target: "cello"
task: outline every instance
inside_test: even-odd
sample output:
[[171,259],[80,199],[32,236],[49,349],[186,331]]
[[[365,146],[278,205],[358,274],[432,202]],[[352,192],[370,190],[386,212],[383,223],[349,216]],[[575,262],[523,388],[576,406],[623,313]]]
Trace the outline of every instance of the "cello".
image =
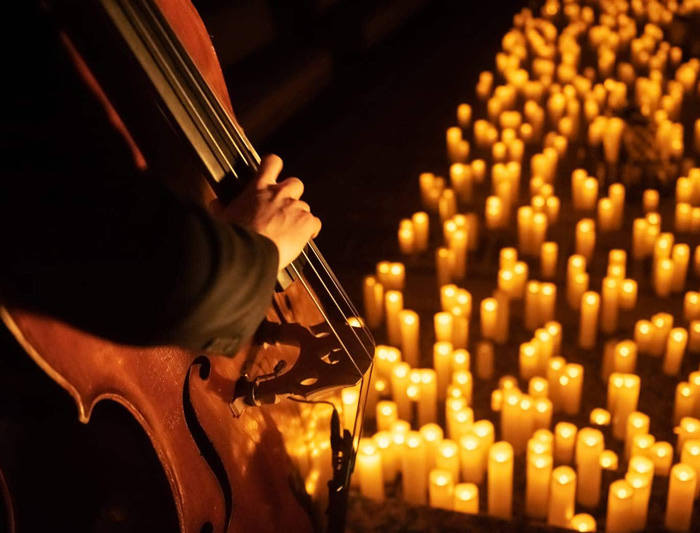
[[[95,407],[102,399],[119,403],[137,421],[152,445],[169,484],[181,532],[309,531],[322,529],[323,522],[307,503],[309,499],[326,508],[328,531],[342,531],[350,471],[360,435],[363,405],[372,371],[373,339],[315,244],[310,242],[300,257],[281,273],[266,317],[254,337],[233,358],[167,346],[149,348],[119,345],[39,313],[10,306],[1,309],[2,320],[34,362],[76,401],[80,422],[88,423]],[[188,0],[47,0],[42,6],[56,25],[62,42],[82,76],[132,146],[136,163],[169,177],[167,186],[206,205],[215,197],[226,203],[254,176],[260,159],[235,120],[217,59],[202,22]],[[338,412],[328,398],[341,388],[358,384],[362,393],[352,428],[341,428]],[[319,402],[333,407],[331,416],[320,416],[312,406]],[[328,486],[327,498],[320,488]]]

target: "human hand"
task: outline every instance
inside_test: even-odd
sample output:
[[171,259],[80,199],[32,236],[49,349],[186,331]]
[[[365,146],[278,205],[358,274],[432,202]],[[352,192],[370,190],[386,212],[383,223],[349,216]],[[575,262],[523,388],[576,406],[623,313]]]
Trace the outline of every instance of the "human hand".
[[279,252],[279,270],[283,269],[299,256],[307,242],[318,234],[321,228],[321,221],[311,213],[309,205],[300,199],[304,189],[303,183],[299,179],[292,177],[276,183],[283,166],[282,160],[277,155],[268,155],[262,159],[257,175],[246,187],[221,213],[222,218],[249,228],[267,237],[275,243]]

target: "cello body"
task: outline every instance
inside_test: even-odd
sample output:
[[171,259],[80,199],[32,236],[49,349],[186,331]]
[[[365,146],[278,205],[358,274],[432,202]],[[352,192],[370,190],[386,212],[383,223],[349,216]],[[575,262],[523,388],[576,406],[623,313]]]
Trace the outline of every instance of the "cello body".
[[[138,422],[151,443],[167,479],[183,533],[216,532],[307,532],[321,529],[327,482],[332,476],[328,423],[331,410],[327,405],[314,406],[288,401],[252,407],[235,414],[232,405],[237,381],[244,375],[257,376],[272,374],[282,361],[292,367],[303,349],[309,327],[324,322],[324,315],[303,278],[292,281],[283,291],[275,293],[266,321],[268,328],[283,324],[301,324],[305,333],[288,343],[268,338],[261,332],[233,357],[194,352],[170,346],[148,348],[119,345],[38,313],[8,306],[1,311],[4,323],[37,365],[74,399],[80,421],[88,424],[95,405],[104,400],[119,403]],[[131,146],[136,166],[146,166],[157,175],[168,176],[167,186],[205,205],[216,196],[205,174],[183,147],[188,143],[150,101],[147,91],[134,91],[133,87],[121,94],[114,80],[131,77],[110,62],[82,50],[80,40],[60,25],[60,36],[81,75],[104,106],[106,120],[110,120]],[[154,2],[217,99],[234,117],[220,68],[208,35],[190,0],[158,0]]]

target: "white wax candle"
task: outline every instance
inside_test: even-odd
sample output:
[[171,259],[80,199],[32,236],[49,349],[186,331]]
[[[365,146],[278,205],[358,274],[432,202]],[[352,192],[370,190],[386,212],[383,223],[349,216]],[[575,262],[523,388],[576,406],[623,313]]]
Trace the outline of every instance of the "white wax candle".
[[426,460],[425,447],[423,440],[419,432],[415,431],[410,431],[406,436],[405,443],[402,455],[402,476],[403,498],[407,503],[418,505],[424,505],[427,503],[428,477],[428,473]]
[[525,511],[528,516],[538,519],[546,519],[549,506],[549,501],[550,481],[553,467],[553,463],[551,455],[545,454],[527,457],[526,484]]
[[358,448],[357,461],[358,472],[360,487],[360,491],[363,496],[377,500],[384,500],[384,483],[382,465],[382,457],[374,443],[369,439],[363,439]]
[[690,527],[697,482],[697,475],[694,469],[687,465],[681,463],[674,466],[671,470],[664,524],[666,528],[671,531],[689,531]]
[[454,495],[454,500],[453,509],[458,512],[473,514],[478,514],[479,508],[479,498],[477,485],[470,483],[460,483],[455,486]]
[[429,503],[431,507],[446,509],[451,510],[453,506],[453,501],[454,481],[450,472],[438,469],[432,469],[429,475]]
[[513,470],[513,447],[507,442],[500,441],[494,444],[490,447],[488,459],[488,514],[493,517],[510,520],[512,515]]
[[574,470],[567,466],[561,466],[553,469],[550,490],[547,520],[547,524],[558,527],[567,527],[574,514],[575,509],[576,481],[576,474]]
[[402,354],[404,359],[412,366],[418,366],[420,361],[419,344],[419,334],[420,328],[419,317],[417,313],[411,310],[402,309],[399,313],[399,323]]

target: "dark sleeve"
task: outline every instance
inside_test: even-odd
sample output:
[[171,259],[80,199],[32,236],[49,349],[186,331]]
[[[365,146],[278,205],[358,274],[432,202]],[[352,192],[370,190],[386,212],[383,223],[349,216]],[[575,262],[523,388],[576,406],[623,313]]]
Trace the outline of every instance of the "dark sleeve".
[[0,296],[8,303],[48,314],[103,337],[123,343],[143,345],[170,344],[201,350],[217,338],[230,340],[214,344],[230,353],[255,331],[269,305],[277,271],[278,253],[273,242],[254,232],[214,220],[204,210],[175,196],[154,178],[136,169],[125,141],[106,121],[104,110],[82,82],[49,30],[32,20],[25,29],[24,42],[33,46],[15,49],[4,61],[12,80],[1,103],[0,136],[3,164],[0,179],[0,236],[3,256],[0,262]]

